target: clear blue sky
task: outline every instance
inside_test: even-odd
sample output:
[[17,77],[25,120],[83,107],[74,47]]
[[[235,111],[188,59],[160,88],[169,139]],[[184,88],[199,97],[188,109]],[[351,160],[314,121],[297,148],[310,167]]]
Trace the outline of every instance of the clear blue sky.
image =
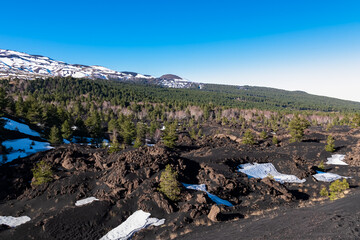
[[292,90],[302,90],[315,94],[360,101],[359,87],[360,73],[360,1],[310,1],[306,0],[296,1],[226,1],[196,1],[178,0],[156,1],[66,1],[2,1],[1,6],[0,48],[48,56],[56,60],[91,65],[101,65],[118,71],[131,71],[158,76],[167,73],[173,73],[192,81],[244,85],[266,86]]

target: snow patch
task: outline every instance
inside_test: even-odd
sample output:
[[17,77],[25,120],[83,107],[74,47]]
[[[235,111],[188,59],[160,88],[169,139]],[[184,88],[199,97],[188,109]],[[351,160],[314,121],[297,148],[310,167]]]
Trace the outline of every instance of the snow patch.
[[215,195],[209,193],[206,189],[206,185],[204,184],[196,185],[198,184],[189,184],[181,183],[186,187],[184,188],[195,190],[202,191],[206,193],[212,201],[213,201],[218,205],[224,205],[230,207],[234,206],[228,201],[220,198]]
[[155,226],[159,226],[165,223],[165,219],[149,218],[151,214],[143,211],[139,210],[135,212],[130,216],[121,224],[117,227],[113,229],[100,239],[101,240],[125,240],[131,238],[132,235],[140,230],[152,225]]
[[29,126],[25,124],[3,117],[2,120],[3,118],[6,122],[4,128],[9,130],[18,131],[25,134],[37,137],[40,137],[40,134],[37,132],[29,128]]
[[88,197],[90,198],[81,199],[83,200],[78,200],[75,204],[76,206],[80,206],[91,203],[95,201],[99,201],[100,200],[94,197]]
[[7,216],[0,216],[0,225],[4,224],[10,227],[16,227],[27,222],[31,220],[30,217],[26,216],[17,217]]
[[262,179],[269,176],[273,176],[275,180],[281,183],[287,182],[292,183],[303,183],[306,181],[305,179],[301,180],[297,177],[294,175],[290,175],[279,173],[276,169],[272,163],[266,163],[260,164],[256,163],[252,164],[250,163],[246,163],[248,164],[244,164],[240,165],[238,171],[247,174],[249,177],[260,178]]
[[332,182],[339,179],[343,178],[348,179],[346,178],[350,178],[352,177],[339,176],[341,175],[330,173],[319,172],[316,174],[312,176],[318,181],[328,182]]
[[327,164],[338,165],[348,165],[347,163],[343,162],[343,161],[345,157],[345,155],[338,154],[332,155],[332,157],[326,159],[329,160],[325,163]]
[[4,156],[6,156],[6,161],[4,162],[10,162],[14,160],[15,159],[25,157],[40,151],[45,151],[53,148],[48,142],[44,142],[34,141],[28,138],[21,138],[23,139],[9,140],[5,141],[1,144],[6,148],[11,149],[11,153],[0,156],[2,160],[4,160]]

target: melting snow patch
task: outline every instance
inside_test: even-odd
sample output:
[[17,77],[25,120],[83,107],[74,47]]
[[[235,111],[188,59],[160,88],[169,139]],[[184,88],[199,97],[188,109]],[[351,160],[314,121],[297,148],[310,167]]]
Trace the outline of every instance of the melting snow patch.
[[85,199],[79,200],[75,203],[76,206],[80,206],[91,203],[94,201],[98,201],[100,200],[94,197],[90,197]]
[[272,163],[266,163],[260,164],[256,163],[252,164],[250,163],[246,163],[248,164],[244,164],[240,165],[238,171],[246,174],[249,176],[256,178],[260,178],[262,179],[269,176],[269,175],[273,176],[275,180],[282,183],[286,182],[293,183],[303,183],[306,181],[305,179],[301,180],[297,177],[293,175],[282,174],[278,172]]
[[4,224],[10,227],[16,227],[27,222],[31,220],[30,217],[26,216],[17,217],[7,216],[0,216],[0,225]]
[[152,225],[155,226],[159,226],[165,223],[165,219],[149,218],[151,214],[143,211],[142,210],[138,210],[128,217],[126,221],[125,221],[117,227],[113,229],[100,239],[101,240],[125,240],[131,238],[132,235],[136,232],[140,231],[140,230]]
[[343,178],[348,178],[350,177],[339,176],[341,175],[330,173],[319,172],[316,174],[312,176],[318,181],[329,182],[330,182]]
[[202,191],[207,193],[210,199],[216,203],[216,204],[220,205],[224,205],[230,207],[234,206],[228,201],[220,198],[215,195],[209,193],[206,189],[206,185],[204,184],[197,185],[195,184],[188,184],[182,183],[185,187],[185,188],[189,189]]
[[[6,158],[6,162],[10,162],[15,159],[25,157],[40,151],[44,151],[54,148],[52,147],[51,147],[49,143],[45,142],[33,141],[31,139],[27,138],[22,138],[24,139],[9,140],[2,143],[3,146],[8,149],[12,149],[10,153],[9,154],[5,154]],[[3,159],[3,156],[0,156],[1,159]]]
[[345,157],[345,155],[337,154],[334,155],[333,154],[331,158],[327,158],[328,162],[327,160],[326,164],[339,165],[348,165],[347,163],[343,162],[343,161]]
[[40,137],[40,135],[39,133],[35,131],[30,129],[28,125],[21,123],[15,121],[7,118],[4,118],[3,116],[2,120],[3,118],[6,122],[4,126],[4,128],[9,130],[18,131],[25,134],[37,137]]

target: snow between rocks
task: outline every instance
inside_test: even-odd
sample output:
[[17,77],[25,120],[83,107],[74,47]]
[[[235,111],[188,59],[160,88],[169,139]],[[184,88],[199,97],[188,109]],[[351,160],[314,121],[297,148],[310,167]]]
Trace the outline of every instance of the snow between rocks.
[[132,235],[136,232],[140,231],[140,230],[152,225],[155,226],[159,226],[165,223],[165,219],[149,218],[151,214],[143,211],[139,210],[135,212],[130,216],[121,224],[117,227],[108,232],[105,236],[104,236],[99,240],[125,240],[131,238]]

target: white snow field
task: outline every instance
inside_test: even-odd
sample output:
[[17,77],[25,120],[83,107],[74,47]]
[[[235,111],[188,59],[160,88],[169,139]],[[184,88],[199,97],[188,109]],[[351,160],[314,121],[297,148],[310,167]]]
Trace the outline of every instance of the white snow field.
[[94,201],[98,201],[100,200],[94,197],[90,197],[88,198],[82,199],[77,201],[75,204],[76,206],[80,206],[91,203]]
[[318,181],[329,182],[330,182],[343,178],[348,179],[346,178],[350,178],[352,177],[339,176],[341,175],[331,173],[319,172],[318,170],[318,173],[312,176]]
[[339,165],[349,165],[343,161],[345,157],[345,155],[340,154],[336,154],[334,155],[331,156],[333,157],[327,158],[328,162],[327,160],[326,164]]
[[135,212],[130,216],[122,223],[118,226],[110,231],[104,236],[99,240],[123,240],[130,239],[133,234],[149,226],[159,226],[165,223],[165,219],[150,218],[150,213],[145,212],[141,210],[139,210]]
[[27,222],[31,220],[30,217],[26,216],[17,217],[7,216],[0,216],[0,225],[4,224],[10,227],[16,227]]
[[202,191],[206,193],[212,201],[219,205],[224,205],[230,207],[234,205],[232,204],[228,201],[220,198],[215,195],[209,193],[206,189],[206,185],[204,184],[196,185],[198,184],[191,184],[181,183],[186,187],[184,188],[195,190]]
[[3,117],[2,119],[3,119],[6,121],[4,127],[4,128],[9,130],[18,131],[25,134],[37,137],[40,137],[40,134],[37,132],[29,128],[29,126],[25,124]]
[[272,163],[264,163],[260,164],[256,163],[252,164],[251,163],[247,163],[245,164],[241,164],[239,167],[238,171],[246,174],[250,177],[259,178],[263,179],[264,178],[270,176],[274,177],[274,181],[275,180],[281,183],[287,182],[290,183],[303,183],[307,180],[303,179],[300,179],[294,175],[290,175],[279,173],[276,169]]
[[[10,149],[11,147],[11,151],[9,154],[5,154],[6,158],[6,162],[10,162],[14,160],[15,159],[25,157],[40,151],[45,151],[53,148],[48,142],[44,142],[34,141],[28,138],[21,138],[23,139],[10,140],[4,141],[2,144],[5,148]],[[3,161],[3,157],[1,154],[0,156]]]

